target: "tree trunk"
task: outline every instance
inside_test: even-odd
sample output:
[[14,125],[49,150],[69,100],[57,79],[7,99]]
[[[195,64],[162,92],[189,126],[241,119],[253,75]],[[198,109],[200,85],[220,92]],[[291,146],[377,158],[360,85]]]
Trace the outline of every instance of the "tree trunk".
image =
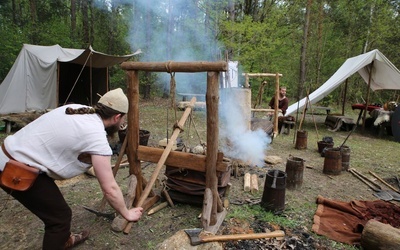
[[86,45],[90,44],[89,31],[89,25],[88,8],[88,1],[83,1],[81,2],[82,6],[81,8],[82,14],[82,22],[83,36],[83,40],[84,46],[88,46]]
[[307,0],[304,29],[303,34],[303,41],[301,49],[300,73],[300,82],[298,88],[298,100],[302,99],[304,87],[306,79],[306,58],[307,52],[308,34],[310,18],[311,7],[312,5],[312,0]]
[[70,21],[71,19],[71,31],[70,36],[72,41],[75,41],[76,27],[76,0],[71,0],[70,15],[71,13]]
[[37,21],[37,15],[36,0],[31,0],[29,1],[30,7],[30,16],[31,22],[30,39],[31,43],[36,44],[37,44],[37,29],[36,25]]

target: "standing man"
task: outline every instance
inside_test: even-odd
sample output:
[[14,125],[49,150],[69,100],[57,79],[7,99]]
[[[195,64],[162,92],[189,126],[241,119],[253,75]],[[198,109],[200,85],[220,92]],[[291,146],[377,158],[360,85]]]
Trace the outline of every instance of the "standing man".
[[140,219],[143,209],[139,207],[127,210],[121,190],[114,178],[111,165],[112,152],[107,139],[107,135],[114,135],[125,121],[128,110],[128,99],[121,89],[119,88],[108,92],[102,96],[96,105],[92,107],[76,104],[62,106],[43,115],[12,135],[6,138],[0,152],[0,171],[4,170],[5,163],[12,159],[38,169],[40,173],[31,187],[25,191],[16,191],[3,186],[0,187],[12,196],[44,222],[45,230],[43,241],[43,250],[58,250],[71,248],[87,239],[89,235],[89,231],[84,231],[78,234],[71,233],[70,229],[71,225],[72,212],[65,200],[54,180],[68,179],[83,173],[92,165],[104,195],[111,206],[128,221],[136,221]]
[[[286,113],[287,107],[288,109],[289,102],[288,98],[286,96],[286,87],[280,87],[279,90],[278,107],[282,112],[283,117]],[[269,105],[271,109],[274,109],[275,97],[275,96],[270,100]]]

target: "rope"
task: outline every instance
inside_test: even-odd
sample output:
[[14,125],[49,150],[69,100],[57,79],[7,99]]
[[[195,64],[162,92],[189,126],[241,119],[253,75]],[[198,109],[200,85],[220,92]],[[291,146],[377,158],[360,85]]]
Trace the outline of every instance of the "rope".
[[89,59],[90,57],[91,59],[92,52],[93,51],[91,51],[88,56],[83,66],[82,67],[82,68],[73,86],[64,103],[64,105],[66,104],[76,85],[78,80],[79,80],[80,77]]

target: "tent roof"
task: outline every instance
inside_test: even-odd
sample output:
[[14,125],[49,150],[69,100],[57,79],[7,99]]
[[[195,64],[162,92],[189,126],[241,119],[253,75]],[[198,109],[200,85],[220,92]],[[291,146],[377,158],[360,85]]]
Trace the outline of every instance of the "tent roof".
[[[142,52],[139,50],[132,54],[117,56],[109,55],[96,51],[90,46],[86,49],[77,49],[63,48],[59,45],[47,46],[24,44],[22,50],[25,50],[35,56],[39,59],[43,61],[48,63],[52,63],[56,61],[63,62],[68,62],[75,63],[81,65],[90,65],[95,68],[103,68],[112,66],[123,62],[127,60],[133,56]],[[92,54],[91,62],[86,62],[90,54]]]
[[[352,58],[348,58],[345,62],[326,82],[313,92],[309,96],[311,104],[315,104],[341,85],[346,79],[355,73],[358,72],[368,85],[370,68],[371,63],[373,63],[372,67],[370,88],[371,86],[372,91],[385,89],[386,90],[396,90],[400,89],[400,71],[377,49],[371,51]],[[302,109],[306,102],[306,97],[301,100],[289,106],[287,110],[287,115],[293,114],[298,109]]]
[[[72,67],[68,71],[64,72],[68,77],[63,77],[60,81],[57,69],[62,67],[66,68],[66,65],[59,66],[58,62],[66,63],[70,66],[93,68],[100,71],[114,65],[119,64],[140,53],[140,50],[132,54],[120,56],[109,55],[95,51],[91,46],[86,49],[77,49],[63,48],[59,45],[47,46],[24,44],[12,67],[3,81],[0,85],[0,114],[17,113],[33,110],[42,110],[50,108],[54,108],[58,105],[61,89],[59,85],[62,80],[64,88],[68,88],[67,82],[76,81],[74,78]],[[107,86],[108,78],[100,74],[96,74],[97,80],[95,84],[85,82],[85,75],[79,73],[75,74],[83,81],[79,83],[79,87],[90,85],[91,91],[96,83],[97,88],[101,83]],[[107,87],[103,88],[99,87],[94,91],[105,91]],[[92,94],[86,94],[85,98],[92,98]]]

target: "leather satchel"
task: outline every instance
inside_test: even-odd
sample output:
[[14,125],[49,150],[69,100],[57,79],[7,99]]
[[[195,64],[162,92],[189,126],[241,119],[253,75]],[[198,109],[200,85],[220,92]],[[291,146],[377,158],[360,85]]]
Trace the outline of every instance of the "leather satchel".
[[10,159],[6,164],[1,175],[0,180],[0,184],[5,187],[18,191],[26,191],[32,186],[40,172],[40,170],[14,160]]

